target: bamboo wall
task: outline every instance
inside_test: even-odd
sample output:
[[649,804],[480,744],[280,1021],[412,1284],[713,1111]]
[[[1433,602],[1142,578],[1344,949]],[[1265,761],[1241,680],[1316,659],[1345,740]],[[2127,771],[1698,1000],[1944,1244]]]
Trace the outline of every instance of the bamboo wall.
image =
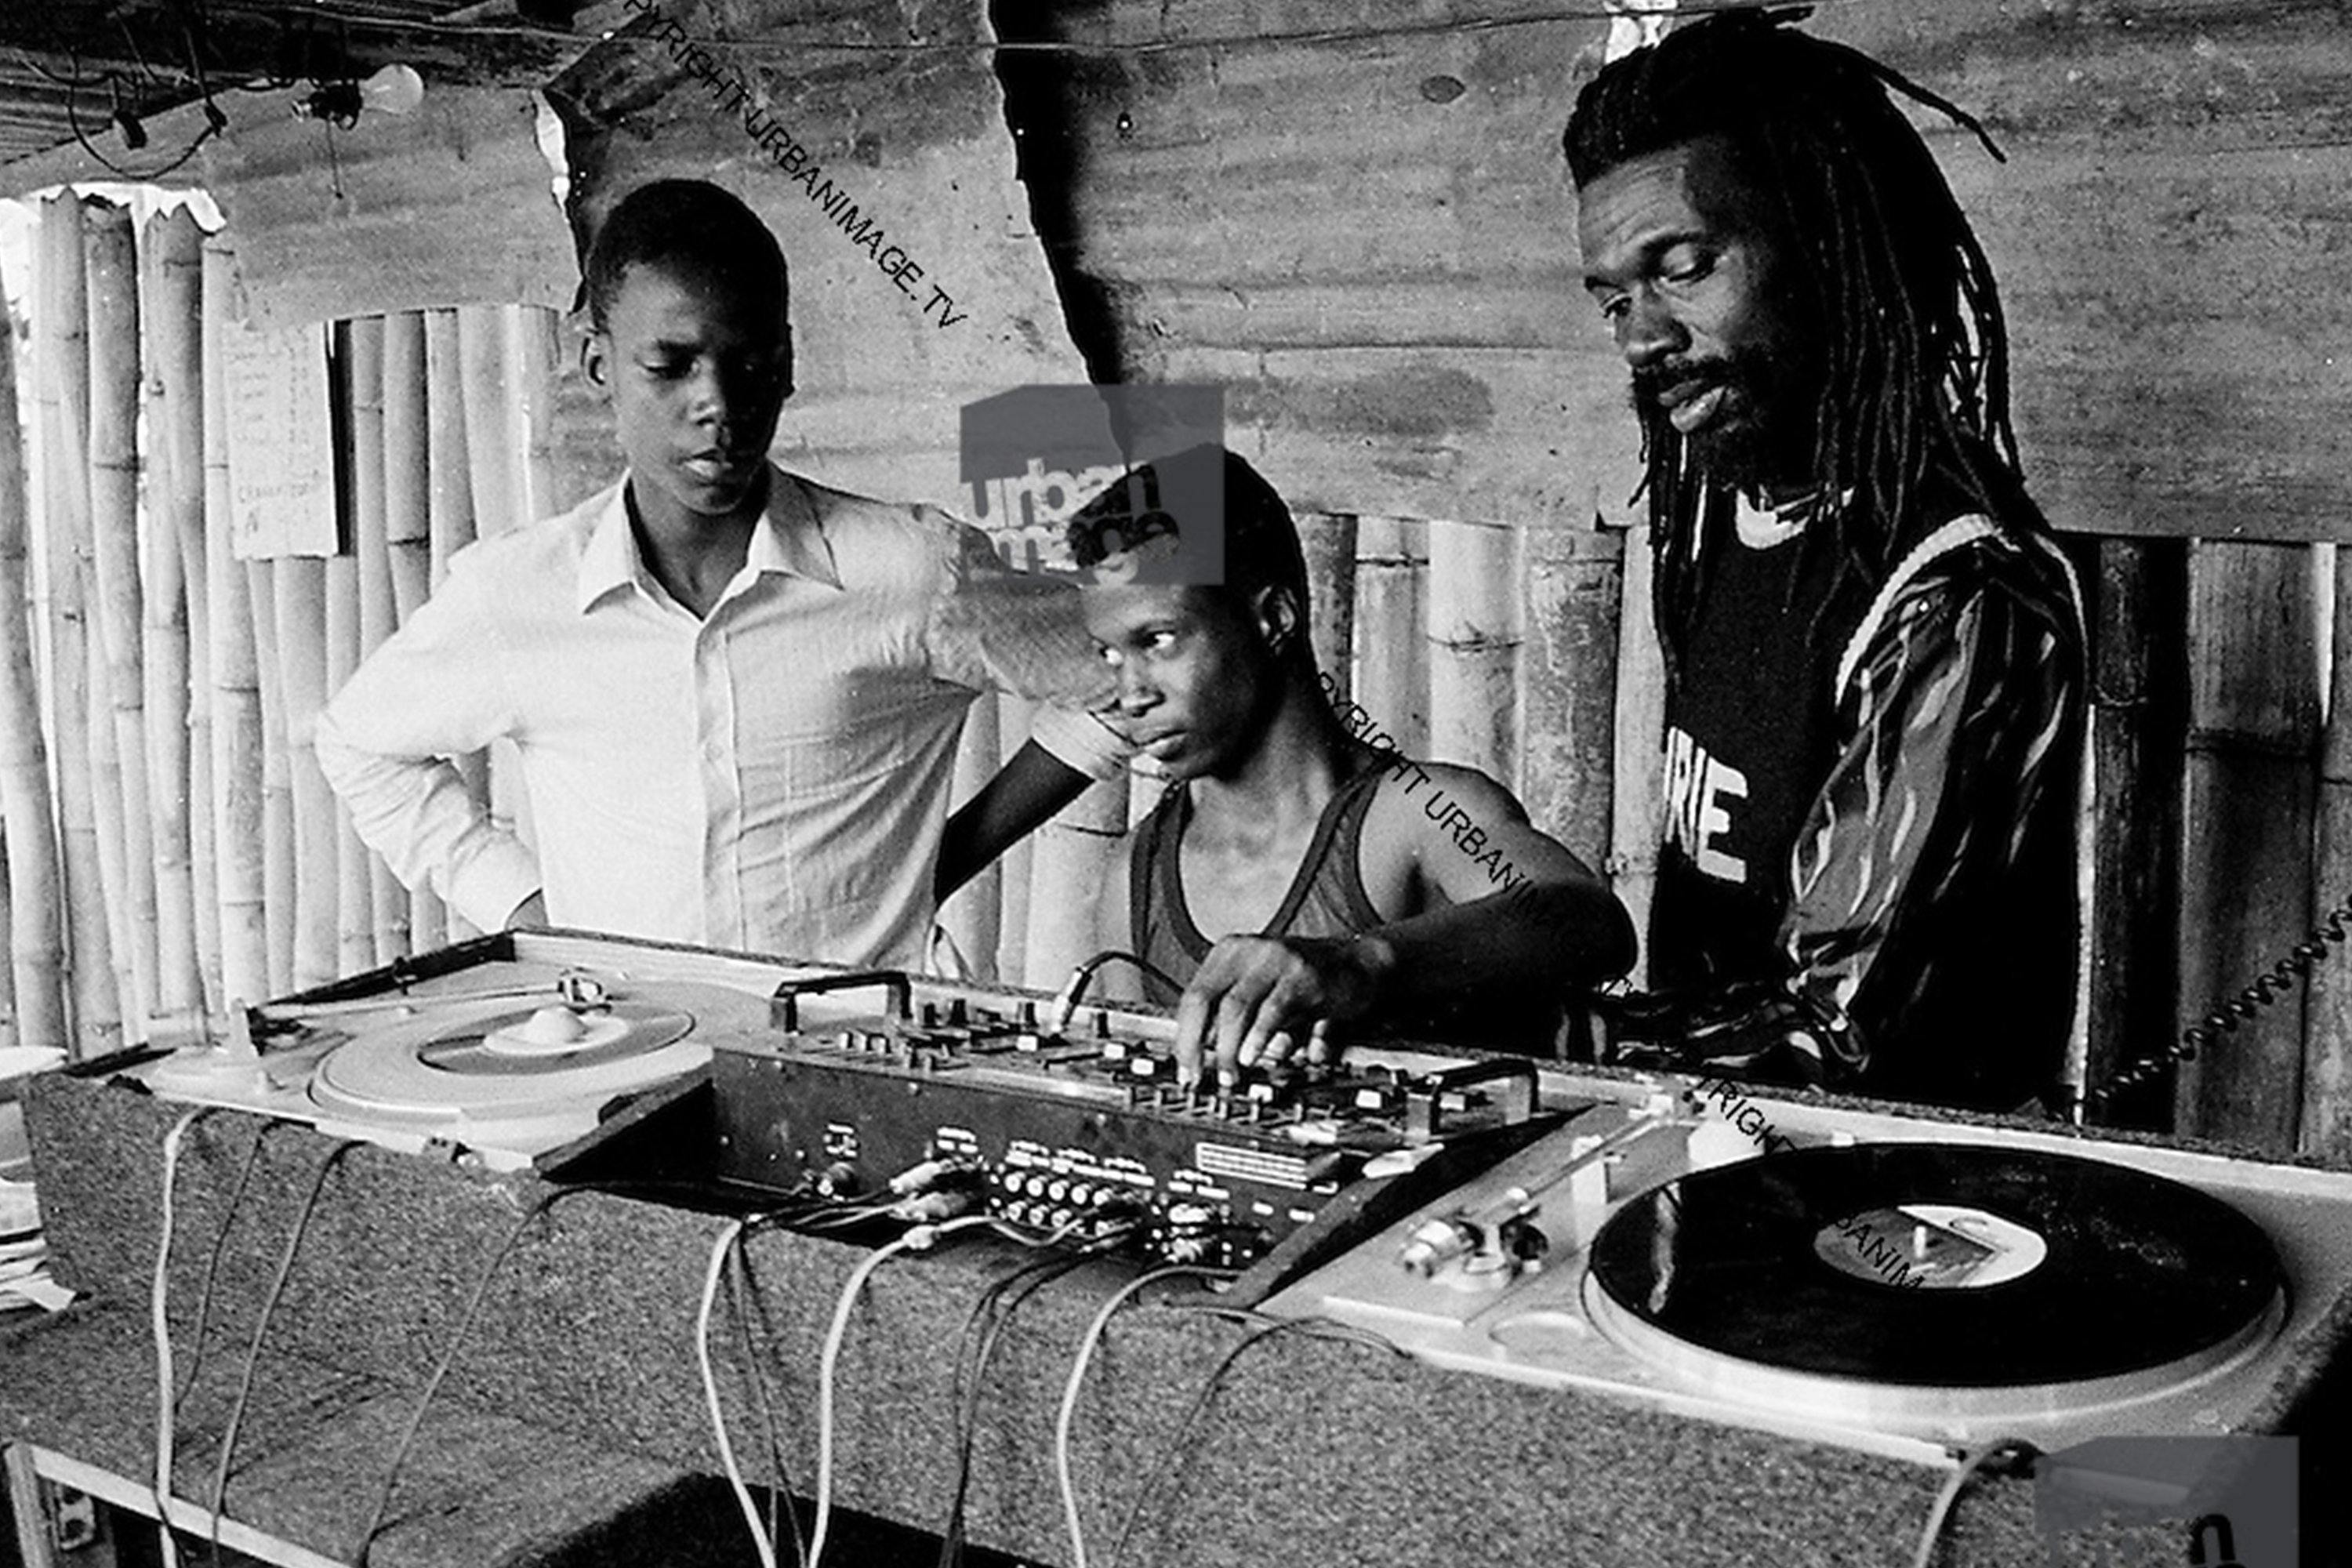
[[[410,896],[352,834],[310,754],[309,727],[325,696],[425,595],[454,549],[548,506],[548,469],[528,388],[548,386],[554,318],[542,309],[478,307],[356,319],[339,325],[333,363],[348,433],[350,538],[337,557],[238,561],[229,549],[229,440],[218,324],[238,314],[232,249],[181,207],[135,226],[127,206],[65,192],[40,202],[28,366],[0,362],[0,821],[5,824],[13,1030],[84,1056],[191,1031],[231,1004],[313,984],[468,934],[428,896]],[[10,409],[27,400],[36,460],[28,483]]]

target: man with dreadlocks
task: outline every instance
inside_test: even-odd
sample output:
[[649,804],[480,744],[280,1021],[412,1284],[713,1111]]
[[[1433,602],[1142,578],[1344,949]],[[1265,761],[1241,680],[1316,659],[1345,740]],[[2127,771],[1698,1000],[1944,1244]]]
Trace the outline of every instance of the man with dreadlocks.
[[1807,11],[1748,9],[1699,19],[1606,67],[1580,96],[1564,141],[1578,194],[1585,284],[1630,365],[1642,430],[1667,689],[1667,829],[1654,905],[1649,962],[1658,997],[1627,1011],[1651,1058],[1774,1080],[1847,1085],[1886,1095],[1994,1108],[2054,1096],[2072,1007],[2076,946],[2072,852],[2083,718],[2083,630],[2074,579],[2024,488],[2008,417],[2005,334],[1990,266],[1927,146],[1888,93],[1891,87],[1985,137],[1976,121],[1856,51],[1791,29]]

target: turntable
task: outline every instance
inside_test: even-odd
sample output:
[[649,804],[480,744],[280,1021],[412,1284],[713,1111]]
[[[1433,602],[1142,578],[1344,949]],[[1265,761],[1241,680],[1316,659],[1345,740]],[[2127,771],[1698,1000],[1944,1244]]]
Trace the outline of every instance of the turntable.
[[592,1132],[614,1100],[670,1083],[708,1066],[713,1037],[767,1026],[768,999],[780,984],[827,972],[814,966],[779,964],[705,951],[557,932],[502,932],[238,1013],[226,1043],[188,1048],[130,1070],[161,1096],[298,1120],[330,1132],[413,1151],[435,1142],[461,1145],[492,1167],[515,1167]]
[[2301,1361],[2352,1293],[2352,1175],[2008,1125],[1979,1126],[1822,1104],[1739,1098],[1739,1125],[1684,1080],[1662,1079],[1640,1103],[1602,1104],[1291,1287],[1266,1304],[1277,1316],[1335,1316],[1372,1329],[1430,1362],[1538,1385],[1600,1391],[1690,1415],[1926,1463],[2001,1438],[2021,1438],[2049,1451],[2103,1436],[2210,1436],[2260,1429],[2278,1419]]

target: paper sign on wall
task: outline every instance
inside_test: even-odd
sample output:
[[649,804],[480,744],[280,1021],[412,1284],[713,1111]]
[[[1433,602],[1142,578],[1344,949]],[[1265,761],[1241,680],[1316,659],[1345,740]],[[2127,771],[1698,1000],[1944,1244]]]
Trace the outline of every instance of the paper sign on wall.
[[317,324],[258,332],[229,321],[220,327],[226,405],[233,554],[241,559],[334,555],[340,548],[325,329]]

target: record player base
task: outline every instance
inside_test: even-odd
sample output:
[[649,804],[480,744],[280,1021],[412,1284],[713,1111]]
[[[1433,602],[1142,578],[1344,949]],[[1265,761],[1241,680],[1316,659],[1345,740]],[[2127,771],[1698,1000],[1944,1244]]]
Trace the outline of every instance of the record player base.
[[[1736,1427],[1579,1391],[1549,1391],[1448,1372],[1353,1342],[1140,1307],[1118,1318],[1092,1365],[1070,1452],[1092,1561],[1222,1568],[1414,1568],[1492,1563],[1790,1568],[1905,1562],[1948,1471]],[[693,1310],[719,1219],[629,1197],[587,1193],[556,1202],[504,1268],[445,1391],[453,1436],[419,1441],[393,1517],[412,1516],[441,1480],[571,1499],[597,1465],[614,1467],[607,1521],[665,1497],[665,1477],[716,1469],[694,1362]],[[257,1395],[228,1510],[242,1518],[282,1464],[289,1532],[340,1554],[352,1551],[452,1311],[546,1184],[361,1147],[327,1181],[270,1346],[313,1369]],[[183,1109],[100,1080],[37,1080],[27,1106],[59,1277],[99,1301],[49,1332],[58,1349],[26,1356],[0,1344],[0,1434],[104,1452],[128,1476],[152,1464],[154,1373],[142,1322],[156,1238],[160,1144]],[[1024,1259],[983,1245],[890,1262],[875,1276],[854,1318],[838,1384],[837,1501],[911,1525],[939,1529],[953,1489],[958,1360],[979,1294]],[[1045,1286],[1018,1306],[989,1360],[971,1448],[971,1540],[1042,1564],[1071,1562],[1054,1473],[1054,1419],[1079,1335],[1120,1274],[1096,1266]],[[222,1110],[190,1133],[180,1173],[173,1316],[190,1315],[207,1237],[228,1237],[220,1299],[246,1325],[331,1138]],[[746,1244],[752,1319],[787,1472],[803,1489],[813,1477],[815,1349],[861,1247],[769,1229]],[[1938,1568],[2102,1562],[2102,1542],[2079,1536],[2046,1556],[2028,1481],[1991,1479],[1970,1489],[1951,1523]],[[385,1537],[375,1563],[588,1562],[580,1515],[514,1503],[515,1533],[451,1555],[400,1557]],[[758,1479],[770,1472],[737,1316],[729,1311],[712,1344],[740,1457]],[[2107,1538],[2104,1561],[2170,1568],[2183,1558],[2141,1536]],[[721,1516],[693,1544],[707,1563],[743,1550],[742,1521]],[[250,1329],[214,1328],[220,1376],[242,1367]],[[209,1497],[201,1449],[190,1449],[182,1489]]]

